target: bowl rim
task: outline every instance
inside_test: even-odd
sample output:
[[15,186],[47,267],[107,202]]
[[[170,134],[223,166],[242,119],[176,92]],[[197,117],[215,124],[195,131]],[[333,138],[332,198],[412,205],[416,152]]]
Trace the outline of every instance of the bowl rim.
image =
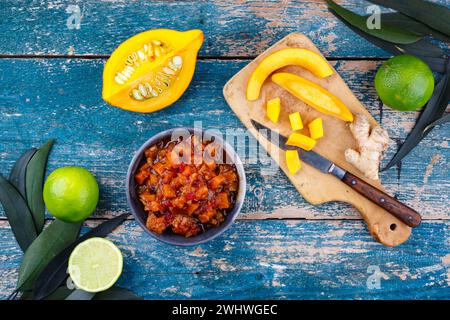
[[[158,133],[147,139],[135,153],[128,167],[126,181],[126,193],[128,206],[135,220],[145,232],[154,238],[160,241],[171,245],[182,246],[186,247],[199,245],[214,239],[223,234],[235,221],[241,210],[245,199],[246,189],[246,177],[243,164],[238,154],[230,144],[220,136],[215,135],[214,132],[211,133],[206,130],[190,127],[176,127],[171,129],[165,130]],[[141,205],[135,203],[137,200],[132,198],[132,188],[133,182],[132,178],[142,159],[145,150],[152,145],[171,135],[175,130],[186,130],[193,134],[201,134],[202,139],[206,131],[210,137],[213,137],[221,143],[227,156],[233,159],[233,163],[236,167],[236,169],[239,179],[239,188],[236,197],[236,201],[234,206],[222,224],[217,227],[208,230],[196,236],[188,238],[178,235],[172,234],[168,235],[155,233],[148,229],[145,224],[141,219],[135,207]],[[195,240],[195,238],[203,236],[203,239]],[[208,236],[204,236],[209,232],[213,233]],[[179,241],[173,240],[178,238]],[[184,240],[188,240],[186,243]]]

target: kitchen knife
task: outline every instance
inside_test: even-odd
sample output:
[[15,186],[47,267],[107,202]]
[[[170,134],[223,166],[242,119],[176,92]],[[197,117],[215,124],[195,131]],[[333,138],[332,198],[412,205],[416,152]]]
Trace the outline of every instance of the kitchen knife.
[[267,140],[272,141],[272,134],[278,135],[278,139],[273,140],[279,142],[278,147],[284,150],[297,150],[302,161],[312,166],[323,173],[327,174],[331,174],[365,197],[384,209],[406,224],[411,227],[417,227],[421,222],[421,216],[416,211],[380,190],[371,185],[354,175],[338,166],[331,161],[313,151],[308,151],[292,146],[286,145],[287,138],[256,121],[251,119],[252,124]]

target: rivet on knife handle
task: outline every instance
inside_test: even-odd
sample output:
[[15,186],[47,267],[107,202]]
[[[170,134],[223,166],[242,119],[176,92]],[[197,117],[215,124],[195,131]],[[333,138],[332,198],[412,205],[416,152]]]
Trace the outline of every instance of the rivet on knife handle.
[[421,215],[411,208],[385,193],[369,184],[352,174],[347,171],[342,179],[342,181],[348,185],[353,189],[370,200],[386,210],[406,224],[411,227],[417,227],[421,222]]

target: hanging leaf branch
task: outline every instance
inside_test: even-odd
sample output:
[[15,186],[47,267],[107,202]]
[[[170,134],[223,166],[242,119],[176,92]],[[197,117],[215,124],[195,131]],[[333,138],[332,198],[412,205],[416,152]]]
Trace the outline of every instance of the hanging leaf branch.
[[444,6],[426,1],[420,0],[369,0],[370,2],[393,9],[402,13],[448,36],[450,36],[450,9]]
[[446,115],[439,119],[433,122],[426,127],[424,131],[426,131],[430,130],[434,127],[440,125],[450,122],[450,113],[447,113]]
[[446,42],[450,42],[450,37],[424,24],[401,13],[397,12],[390,12],[386,13],[382,13],[380,16],[380,20],[403,29],[409,30],[417,34],[424,36],[430,36],[438,40]]
[[[349,23],[343,19],[343,23],[353,31],[373,44],[395,55],[404,54],[409,54],[414,55],[420,58],[428,64],[433,71],[441,73],[445,72],[446,60],[447,59],[440,55],[429,56],[431,52],[427,50],[427,46],[431,44],[425,40],[421,40],[413,44],[405,45],[391,43],[365,33],[360,30]],[[442,49],[435,47],[440,50]]]
[[327,0],[328,5],[334,15],[353,31],[373,44],[395,55],[402,54],[409,54],[419,57],[428,64],[433,71],[445,74],[436,87],[431,98],[420,115],[413,129],[392,159],[383,170],[387,169],[399,163],[436,125],[440,125],[450,121],[449,115],[443,116],[450,99],[449,60],[442,49],[422,37],[430,36],[438,40],[449,41],[450,31],[450,9],[440,5],[420,0],[369,0],[370,2],[400,11],[398,12],[381,14],[380,18],[381,24],[379,29],[369,29],[366,24],[368,16],[361,16],[346,9],[331,0]]
[[381,28],[368,29],[367,24],[367,17],[361,16],[336,4],[336,3],[331,0],[327,0],[329,7],[337,13],[337,14],[355,27],[368,34],[387,41],[398,44],[410,44],[419,41],[422,37],[419,35],[403,29],[397,27],[391,24],[385,22],[381,19]]
[[[409,54],[417,56],[426,62],[432,70],[441,73],[445,72],[446,59],[443,50],[439,47],[424,39],[420,36],[416,36],[415,41],[410,42],[406,42],[400,30],[407,31],[397,27],[390,23],[386,22],[381,18],[381,29],[369,29],[366,23],[367,17],[356,14],[340,6],[331,0],[327,0],[328,5],[334,15],[338,18],[353,31],[375,45],[395,55],[402,54]],[[389,26],[389,32],[385,34],[385,28]],[[391,32],[394,27],[397,33]]]
[[[439,123],[441,118],[445,111],[450,99],[450,61],[447,66],[447,73],[440,81],[436,87],[433,95],[425,107],[414,127],[403,144],[401,146],[396,154],[386,166],[383,170],[386,170],[400,162],[413,148],[419,144],[421,140],[429,134],[434,126],[433,123]],[[444,117],[442,121],[445,122]]]

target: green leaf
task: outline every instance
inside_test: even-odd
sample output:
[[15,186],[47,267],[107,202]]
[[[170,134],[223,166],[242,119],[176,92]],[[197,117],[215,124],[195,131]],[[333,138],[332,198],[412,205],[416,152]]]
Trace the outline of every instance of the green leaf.
[[50,261],[37,278],[33,290],[33,295],[34,299],[39,300],[44,298],[49,295],[61,285],[67,277],[68,260],[73,250],[77,245],[86,240],[93,237],[105,237],[126,220],[130,213],[125,213],[102,223],[75,240]]
[[105,291],[94,294],[87,293],[83,291],[70,289],[65,286],[60,286],[50,295],[45,298],[45,300],[109,300],[143,300],[143,298],[128,290],[117,286],[114,286],[109,289]]
[[[430,67],[434,71],[443,73],[446,69],[446,65],[447,59],[440,55],[443,51],[439,48],[434,46],[427,41],[423,40],[423,39],[415,43],[411,44],[399,44],[397,45],[370,35],[364,32],[350,24],[339,16],[336,16],[348,27],[354,32],[373,44],[383,49],[396,55],[401,54],[409,54],[414,55],[420,58],[426,62]],[[430,46],[435,47],[430,50]]]
[[92,300],[92,299],[95,295],[95,293],[89,292],[84,291],[79,289],[75,289],[70,295],[65,298],[65,300]]
[[440,32],[450,36],[450,8],[434,3],[428,1],[418,0],[368,0],[373,3],[393,9],[402,13],[423,23]]
[[431,131],[433,127],[429,128],[429,125],[441,118],[445,111],[450,100],[450,60],[447,61],[447,73],[440,81],[435,88],[434,93],[421,114],[414,127],[406,139],[397,152],[383,170],[386,170],[400,162],[411,150],[415,148],[426,135]]
[[19,293],[19,290],[15,289],[7,298],[7,300],[16,300],[17,297]]
[[367,26],[367,18],[354,13],[340,6],[331,0],[327,0],[329,7],[337,13],[341,17],[346,20],[350,24],[366,33],[376,37],[393,43],[400,44],[408,44],[413,43],[419,41],[422,37],[416,34],[411,32],[394,26],[381,20],[381,29],[369,29]]
[[397,12],[390,12],[386,13],[382,13],[380,16],[381,21],[384,21],[388,23],[397,27],[405,29],[424,36],[431,36],[436,39],[446,42],[450,42],[450,38],[444,34],[436,30],[431,28],[424,24],[401,13]]
[[22,292],[31,290],[37,277],[50,261],[72,242],[77,238],[82,223],[68,223],[58,220],[54,220],[36,239],[29,247],[25,253],[22,263],[19,270],[19,277],[17,286]]
[[53,293],[46,297],[44,300],[64,300],[75,290],[71,289],[70,289],[66,286],[60,286],[60,287],[56,289]]
[[100,293],[95,294],[93,300],[143,300],[143,298],[128,290],[117,286],[113,286],[113,287],[103,292],[98,292]]
[[32,149],[28,150],[17,160],[12,169],[9,177],[9,181],[13,184],[20,193],[25,200],[26,198],[26,170],[29,162],[34,155],[37,150],[36,147]]
[[9,223],[16,239],[23,252],[30,246],[37,236],[35,225],[30,211],[24,199],[13,185],[0,174],[0,202],[3,207]]
[[33,300],[32,297],[32,292],[25,292],[21,294],[19,299],[17,300]]
[[424,132],[427,131],[431,130],[433,127],[444,124],[450,122],[450,113],[433,122],[427,126],[424,130]]
[[49,140],[39,149],[36,152],[28,164],[26,172],[26,195],[29,208],[33,216],[38,234],[42,231],[44,225],[45,215],[45,205],[43,199],[43,185],[46,166],[49,152],[55,140]]

